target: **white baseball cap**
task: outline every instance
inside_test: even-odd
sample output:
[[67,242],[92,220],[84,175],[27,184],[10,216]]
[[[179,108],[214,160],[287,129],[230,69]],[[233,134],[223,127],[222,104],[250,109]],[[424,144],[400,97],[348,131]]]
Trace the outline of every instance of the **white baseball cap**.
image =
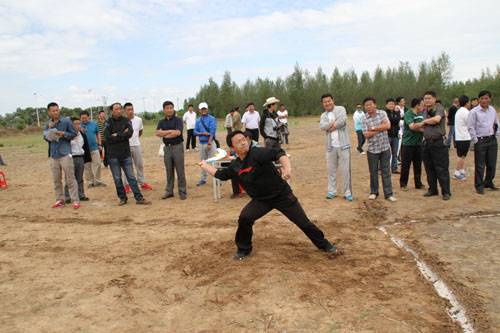
[[208,109],[208,104],[205,102],[201,102],[200,104],[199,102],[198,109],[200,110],[204,108]]

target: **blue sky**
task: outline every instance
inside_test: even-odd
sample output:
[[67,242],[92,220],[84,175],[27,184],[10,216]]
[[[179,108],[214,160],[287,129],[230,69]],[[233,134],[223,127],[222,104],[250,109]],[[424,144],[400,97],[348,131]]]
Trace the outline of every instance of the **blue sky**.
[[443,51],[449,54],[454,65],[453,78],[461,80],[476,77],[487,67],[494,69],[500,62],[500,6],[493,0],[484,0],[480,2],[432,0],[412,1],[375,0],[315,1],[261,1],[141,0],[103,1],[47,0],[0,0],[0,113],[13,112],[17,106],[45,105],[52,100],[69,107],[102,104],[102,95],[109,101],[133,101],[138,111],[158,109],[164,99],[179,100],[192,96],[210,76],[219,82],[227,69],[239,84],[249,78],[286,76],[292,72],[295,62],[313,72],[320,65],[327,74],[337,65],[341,70],[373,71],[376,66],[396,66],[401,59],[415,66],[422,61],[428,61]]

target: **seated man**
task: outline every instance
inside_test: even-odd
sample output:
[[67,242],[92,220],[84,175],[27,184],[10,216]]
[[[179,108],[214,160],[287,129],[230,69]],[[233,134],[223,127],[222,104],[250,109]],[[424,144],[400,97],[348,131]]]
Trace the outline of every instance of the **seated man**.
[[[227,180],[237,177],[241,185],[252,199],[243,209],[240,214],[235,240],[237,247],[237,252],[233,259],[241,260],[250,254],[252,250],[252,238],[254,222],[265,215],[273,209],[279,210],[301,229],[314,244],[317,248],[329,253],[337,253],[336,247],[325,238],[323,232],[309,220],[300,204],[286,181],[291,178],[291,162],[282,149],[273,149],[254,147],[250,147],[249,142],[242,131],[233,131],[228,138],[232,149],[236,152],[237,158],[232,161],[228,168],[218,170],[204,161],[200,161],[200,167],[211,175],[221,180]],[[278,160],[282,167],[281,177],[273,163]]]

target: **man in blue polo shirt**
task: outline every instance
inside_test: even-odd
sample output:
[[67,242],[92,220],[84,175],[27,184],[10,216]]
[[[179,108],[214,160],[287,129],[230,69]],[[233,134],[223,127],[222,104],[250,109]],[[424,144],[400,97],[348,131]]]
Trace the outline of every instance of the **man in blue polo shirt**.
[[90,187],[97,186],[106,186],[101,180],[101,162],[100,151],[102,147],[101,137],[97,123],[90,119],[89,112],[87,111],[81,111],[80,114],[81,126],[86,136],[89,146],[92,161],[85,164],[85,177]]
[[[199,108],[201,115],[196,121],[194,132],[194,135],[199,137],[200,149],[200,160],[206,160],[215,154],[216,149],[214,142],[217,127],[217,123],[216,118],[212,116],[207,113],[209,112],[207,103],[203,102],[199,104]],[[206,184],[207,176],[207,172],[202,168],[200,181],[197,183],[197,187]]]

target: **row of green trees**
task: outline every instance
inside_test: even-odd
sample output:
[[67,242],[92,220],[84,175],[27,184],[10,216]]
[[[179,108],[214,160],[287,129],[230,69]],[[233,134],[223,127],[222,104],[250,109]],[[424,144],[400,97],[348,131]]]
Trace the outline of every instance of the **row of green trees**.
[[319,114],[321,111],[320,96],[327,91],[333,94],[338,105],[344,105],[351,113],[356,104],[361,102],[364,97],[372,96],[377,99],[379,106],[383,106],[386,98],[404,96],[407,101],[414,97],[420,96],[427,90],[435,90],[444,105],[450,105],[453,98],[460,95],[476,96],[480,90],[487,89],[493,93],[493,101],[497,106],[500,101],[500,67],[493,73],[489,70],[484,71],[480,78],[464,81],[451,81],[452,65],[449,56],[443,53],[429,62],[422,62],[415,71],[407,62],[401,62],[397,68],[388,68],[384,70],[378,66],[373,74],[365,71],[359,77],[353,69],[342,73],[336,67],[330,75],[325,74],[320,67],[314,74],[296,65],[292,74],[285,78],[279,78],[275,80],[259,78],[253,81],[248,80],[242,85],[237,85],[231,78],[230,72],[226,72],[220,85],[211,78],[200,89],[195,96],[184,101],[184,109],[189,104],[197,105],[201,101],[207,102],[213,114],[218,117],[222,117],[235,106],[244,107],[248,101],[253,101],[259,109],[267,98],[273,96],[280,99],[286,106],[291,115],[296,116]]
[[[420,96],[427,90],[435,90],[445,106],[449,105],[454,97],[461,95],[476,96],[480,90],[487,89],[493,93],[493,104],[500,105],[500,66],[493,72],[485,69],[479,78],[465,81],[451,81],[452,65],[448,55],[443,53],[429,62],[422,62],[415,71],[407,62],[401,62],[397,68],[378,68],[372,73],[365,71],[359,77],[353,69],[342,73],[336,67],[329,76],[319,67],[314,74],[296,65],[292,74],[283,79],[279,77],[275,80],[259,78],[253,81],[248,80],[242,85],[236,84],[231,78],[230,72],[226,72],[220,85],[211,78],[199,90],[195,96],[184,101],[183,110],[190,104],[196,105],[200,102],[207,102],[212,113],[217,117],[224,117],[228,111],[237,106],[244,107],[248,101],[253,101],[259,109],[268,97],[275,96],[283,102],[292,116],[313,115],[321,113],[320,97],[324,92],[332,92],[338,105],[344,105],[350,113],[364,97],[374,96],[382,107],[386,98],[402,96],[409,100],[414,97]],[[37,122],[35,107],[19,108],[14,112],[0,117],[0,126],[22,129],[27,126],[36,126]],[[161,109],[157,112],[146,112],[141,116],[146,120],[157,120],[163,116]],[[61,111],[64,116],[78,116],[82,108],[68,108],[62,107]],[[40,109],[39,116],[42,124],[47,121],[46,109]],[[85,109],[96,116],[103,106],[96,106]]]

